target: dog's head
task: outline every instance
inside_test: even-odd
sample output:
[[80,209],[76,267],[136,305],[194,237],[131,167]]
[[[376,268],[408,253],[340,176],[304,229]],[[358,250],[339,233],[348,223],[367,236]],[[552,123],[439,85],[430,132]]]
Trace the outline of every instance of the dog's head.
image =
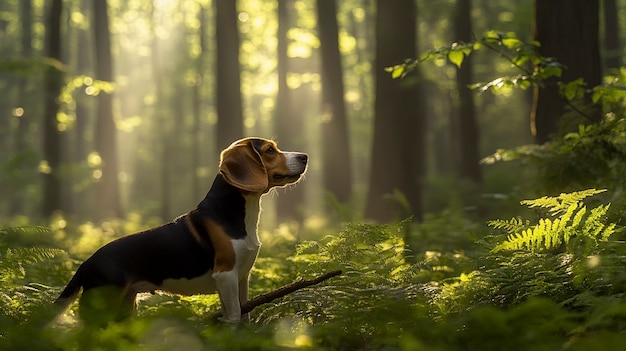
[[245,191],[255,193],[267,193],[271,188],[287,185],[298,182],[306,170],[308,158],[307,154],[296,152],[285,152],[280,150],[274,141],[261,138],[244,138],[233,143],[221,153],[219,170],[227,182],[236,187]]

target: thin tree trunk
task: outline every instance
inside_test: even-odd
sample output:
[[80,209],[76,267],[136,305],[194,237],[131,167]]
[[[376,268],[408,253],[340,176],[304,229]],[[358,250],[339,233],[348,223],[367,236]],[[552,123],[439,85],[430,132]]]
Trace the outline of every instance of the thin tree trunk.
[[200,24],[198,31],[200,51],[196,60],[196,81],[193,88],[192,102],[193,112],[193,130],[191,131],[192,139],[192,191],[191,198],[197,198],[203,190],[200,187],[199,176],[198,172],[201,168],[200,151],[202,128],[201,118],[202,110],[202,88],[204,81],[204,63],[206,48],[206,8],[200,3],[198,13],[198,20]]
[[[59,171],[61,160],[61,137],[57,122],[57,113],[59,109],[59,104],[57,100],[61,90],[63,75],[59,68],[54,65],[50,65],[46,70],[45,83],[45,102],[44,121],[43,125],[44,133],[43,153],[47,166],[43,172],[43,192],[42,215],[47,218],[61,208],[61,183]],[[46,55],[50,58],[56,60],[60,65],[61,59],[61,26],[62,0],[53,0],[50,5],[46,22]]]
[[[287,53],[288,40],[287,39],[287,33],[290,26],[290,6],[293,6],[293,0],[278,0],[277,61],[278,83],[278,91],[276,99],[275,124],[276,135],[282,148],[294,150],[302,147],[302,138],[292,131],[301,129],[302,122],[300,116],[302,114],[294,112],[292,104],[293,96],[291,89],[287,86],[287,75],[289,71],[289,59]],[[298,220],[299,221],[303,220],[303,215],[299,208],[303,202],[304,194],[304,187],[298,186],[286,192],[281,192],[280,196],[276,199],[277,209],[277,217],[278,221]]]
[[170,216],[171,203],[170,184],[170,150],[171,144],[169,138],[171,126],[170,120],[166,116],[165,112],[167,108],[165,102],[164,81],[165,71],[160,59],[161,53],[159,46],[159,40],[156,33],[156,26],[158,22],[155,11],[156,5],[154,0],[151,7],[151,57],[152,73],[156,98],[154,114],[154,120],[158,122],[159,127],[157,133],[157,142],[155,146],[155,151],[159,153],[160,157],[158,164],[161,167],[159,175],[161,176],[159,186],[161,198],[160,199],[160,216],[162,220],[167,220]]
[[239,35],[237,21],[237,0],[216,0],[216,31],[217,53],[217,113],[218,117],[217,130],[217,145],[220,150],[225,148],[233,142],[243,136],[243,116],[240,86],[239,45]]
[[[102,174],[97,186],[97,215],[101,218],[122,216],[118,178],[118,157],[116,128],[113,115],[112,94],[101,91],[97,98],[97,111],[95,137],[95,148],[102,160]],[[109,82],[113,82],[112,62],[110,38],[108,8],[106,0],[94,0],[93,4],[95,41],[96,53],[95,57],[96,63],[95,75],[98,80]]]
[[[460,149],[458,153],[459,169],[459,174],[461,178],[469,180],[477,184],[481,182],[482,176],[479,161],[479,133],[474,101],[474,93],[468,88],[473,82],[472,64],[473,58],[470,56],[466,57],[461,67],[457,69],[457,89],[459,97],[458,117],[459,115],[458,132]],[[472,39],[471,6],[471,0],[457,0],[454,27],[456,39],[465,42],[470,42]]]
[[616,0],[603,0],[604,33],[604,58],[605,68],[610,69],[619,69],[622,65],[622,51],[620,43],[620,36],[618,14]]
[[322,74],[322,133],[323,181],[325,189],[334,195],[340,203],[347,203],[351,197],[352,181],[348,126],[344,98],[343,72],[339,50],[336,0],[317,0],[318,27],[320,43]]
[[[28,147],[26,138],[31,118],[32,118],[31,106],[26,104],[28,100],[29,79],[25,77],[20,77],[18,91],[18,106],[23,108],[22,115],[18,117],[18,124],[15,136],[14,150],[18,157],[22,157],[27,151]],[[21,38],[21,57],[27,60],[32,58],[32,27],[33,23],[32,4],[32,0],[24,0],[19,2],[19,7],[22,33]],[[20,185],[8,190],[11,192],[9,212],[10,216],[13,216],[24,213],[24,197],[23,186]],[[21,172],[25,171],[24,166],[20,164]]]
[[[83,90],[79,89],[75,95],[76,107],[75,112],[76,116],[75,131],[74,163],[79,164],[86,164],[88,155],[93,151],[93,144],[86,142],[89,140],[88,135],[89,128],[92,124],[93,110],[93,101],[92,97],[86,96]],[[79,48],[77,55],[77,68],[78,74],[87,75],[92,75],[93,71],[91,67],[92,63],[92,56],[90,51],[79,49],[89,47],[91,43],[88,29],[78,29],[77,47]],[[82,218],[93,211],[93,197],[94,191],[93,187],[88,187],[74,193],[75,202],[82,204],[76,208],[77,214]],[[80,11],[87,16],[91,11],[91,3],[83,1],[80,6]]]

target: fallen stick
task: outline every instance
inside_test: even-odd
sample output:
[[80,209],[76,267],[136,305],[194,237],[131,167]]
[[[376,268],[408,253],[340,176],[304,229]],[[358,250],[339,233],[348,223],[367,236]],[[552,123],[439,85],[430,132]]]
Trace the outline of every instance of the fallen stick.
[[[336,270],[324,274],[310,280],[300,280],[283,286],[277,289],[258,295],[241,305],[241,313],[244,314],[251,312],[255,308],[259,306],[270,302],[274,300],[285,296],[293,292],[309,286],[318,284],[326,280],[339,275],[342,274],[342,270]],[[219,311],[212,315],[212,319],[217,319],[222,316],[222,311]]]

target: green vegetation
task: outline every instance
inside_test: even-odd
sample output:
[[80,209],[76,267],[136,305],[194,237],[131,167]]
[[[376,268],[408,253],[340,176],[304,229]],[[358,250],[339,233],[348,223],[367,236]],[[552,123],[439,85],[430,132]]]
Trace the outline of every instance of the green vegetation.
[[[621,227],[607,221],[608,202],[588,209],[588,203],[603,191],[588,190],[522,202],[536,211],[528,217],[492,221],[486,226],[459,219],[459,213],[447,213],[440,218],[430,217],[418,225],[407,222],[386,225],[348,224],[338,231],[319,239],[298,243],[287,229],[264,234],[270,246],[264,246],[252,278],[252,294],[262,293],[301,277],[309,277],[335,269],[342,269],[344,274],[320,285],[293,293],[275,303],[262,306],[252,312],[252,322],[234,328],[212,322],[210,315],[220,306],[215,296],[182,297],[165,295],[146,296],[140,303],[136,317],[101,329],[89,327],[76,320],[76,306],[65,315],[51,322],[50,305],[78,262],[70,259],[65,250],[42,248],[41,243],[81,251],[98,246],[94,225],[88,225],[50,230],[38,227],[18,227],[2,229],[0,240],[0,269],[3,285],[0,303],[0,343],[3,349],[168,349],[184,347],[202,349],[274,349],[379,350],[532,349],[551,350],[563,348],[582,350],[591,345],[609,349],[625,342],[626,304],[624,300],[626,244],[613,238],[621,233]],[[404,237],[419,238],[420,252],[407,252]],[[110,224],[112,232],[138,223]],[[453,224],[446,227],[439,225],[443,220]]]
[[[225,62],[240,62],[243,121],[244,133],[274,137],[287,149],[297,148],[314,156],[305,182],[275,199],[267,195],[261,233],[262,249],[251,276],[251,296],[340,268],[344,274],[254,309],[250,323],[227,325],[211,319],[220,306],[217,295],[183,297],[167,294],[141,295],[135,317],[97,328],[80,320],[77,303],[61,316],[51,305],[80,263],[99,247],[119,237],[151,227],[185,211],[200,198],[215,174],[220,147],[214,138],[223,120],[217,111],[217,41],[215,1],[108,1],[109,11],[94,11],[85,1],[53,1],[63,5],[61,42],[67,63],[46,57],[49,2],[10,0],[0,6],[1,53],[0,66],[4,128],[0,128],[0,238],[0,350],[620,350],[626,345],[626,248],[624,222],[626,211],[626,68],[621,67],[622,46],[600,48],[604,57],[615,55],[621,59],[606,68],[601,84],[563,77],[581,72],[558,61],[592,52],[583,44],[573,52],[547,57],[539,54],[542,44],[527,38],[537,0],[476,2],[468,12],[457,6],[462,1],[418,2],[416,28],[417,40],[394,36],[392,46],[437,47],[415,58],[384,60],[376,52],[377,6],[393,2],[337,1],[337,21],[328,15],[316,16],[317,5],[310,1],[275,2],[239,0],[233,21],[240,36],[239,55]],[[344,90],[348,136],[339,138],[351,147],[348,159],[341,155],[340,164],[353,167],[349,201],[325,187],[322,169],[342,174],[321,150],[330,144],[321,131],[334,116],[320,107],[325,75],[320,67],[320,46],[329,44],[318,35],[320,26],[337,26]],[[393,102],[377,117],[375,102],[380,96],[375,83],[379,72],[395,78],[394,89],[417,81],[423,86],[415,93],[421,112],[398,110],[401,123],[426,118],[418,129],[392,120]],[[96,78],[92,58],[94,15],[110,14],[114,77]],[[551,93],[563,108],[539,117],[557,122],[548,138],[530,146],[531,89]],[[425,140],[413,146],[382,145],[382,159],[404,152],[397,167],[375,167],[372,156],[380,117],[391,126],[389,136],[424,134]],[[118,160],[93,147],[97,139],[113,145],[97,124],[97,99],[115,93],[114,133],[123,152]],[[392,187],[371,202],[397,208],[391,223],[367,222],[378,214],[364,215],[372,169],[383,170]],[[108,164],[119,164],[117,179],[124,209],[115,220],[97,208],[103,198],[97,193]],[[44,72],[53,68],[65,74],[56,102],[56,124],[44,124]],[[460,20],[453,13],[468,14],[475,32],[486,34],[463,43],[451,34]],[[60,164],[56,165],[45,156],[44,131],[58,137]],[[469,148],[458,140],[468,137],[461,112],[476,111],[476,135]],[[391,178],[419,169],[417,179],[408,176],[409,190],[420,187],[424,194],[412,197]],[[483,155],[480,178],[468,179],[459,171],[465,159],[476,165]],[[597,43],[626,32],[624,22],[615,29],[605,27]],[[425,206],[417,221],[409,217],[417,200]],[[468,85],[476,91],[476,102],[461,101]],[[55,205],[41,214],[47,188]],[[476,73],[453,87],[468,65]],[[281,74],[276,52],[283,51],[287,69]],[[46,187],[39,179],[52,173],[58,182]],[[460,152],[480,147],[474,158]],[[275,79],[283,73],[286,90]],[[623,19],[623,5],[613,14]],[[386,74],[378,64],[390,66]]]

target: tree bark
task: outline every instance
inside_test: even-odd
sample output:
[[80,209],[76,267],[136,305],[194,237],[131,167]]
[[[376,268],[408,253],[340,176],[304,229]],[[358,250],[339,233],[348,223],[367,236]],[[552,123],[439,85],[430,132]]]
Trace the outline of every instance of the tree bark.
[[243,120],[242,103],[240,87],[239,44],[239,35],[237,21],[237,0],[216,0],[216,31],[217,53],[217,113],[218,117],[217,128],[217,146],[220,151],[244,135],[243,126]]
[[616,0],[603,0],[604,34],[604,64],[606,69],[619,69],[622,65],[622,51],[620,43],[620,35],[619,28],[618,11],[616,3]]
[[[26,139],[32,115],[31,106],[28,101],[33,99],[28,99],[29,80],[27,77],[19,77],[18,100],[17,106],[23,108],[23,114],[18,117],[18,126],[15,134],[14,147],[15,153],[20,158],[28,151],[28,145]],[[32,4],[32,0],[24,0],[19,2],[19,8],[21,23],[21,57],[26,60],[32,59],[32,27],[33,23]],[[9,211],[10,217],[24,213],[24,200],[23,183],[20,182],[10,189],[6,189],[10,192],[10,202]],[[26,166],[21,163],[17,166],[20,168],[20,173],[27,172]]]
[[[277,41],[277,58],[278,90],[276,100],[275,123],[276,136],[282,148],[286,149],[295,150],[301,149],[304,145],[301,136],[293,132],[302,129],[302,122],[301,113],[294,112],[292,104],[293,96],[291,89],[287,86],[287,77],[289,70],[289,59],[287,53],[288,42],[287,37],[287,33],[290,27],[290,8],[294,2],[293,0],[278,0],[277,16],[278,18]],[[303,220],[303,214],[300,207],[303,202],[305,187],[297,186],[287,192],[281,192],[276,201],[277,212],[277,221]]]
[[377,1],[375,79],[375,90],[376,94],[373,148],[369,190],[365,214],[367,218],[383,221],[405,218],[411,216],[418,221],[422,219],[421,181],[424,165],[424,141],[425,135],[424,117],[419,113],[420,97],[417,83],[421,77],[419,71],[406,80],[394,80],[389,73],[385,72],[385,67],[400,63],[408,58],[416,57],[416,6],[413,0],[395,0],[393,1]]
[[[88,134],[90,129],[93,124],[93,98],[85,94],[83,89],[77,89],[74,96],[76,104],[75,111],[76,116],[75,129],[75,141],[73,157],[74,164],[86,164],[88,155],[94,150],[93,145],[89,140]],[[89,29],[79,28],[77,38],[77,68],[78,74],[90,76],[93,76],[93,57],[92,52],[80,49],[89,47],[91,44]],[[93,203],[94,187],[88,187],[74,193],[74,203],[81,203],[81,206],[76,207],[76,211],[80,218],[85,218],[88,214],[93,212]],[[91,5],[88,1],[83,1],[80,6],[80,10],[84,15],[88,17],[91,10]]]
[[166,93],[165,92],[166,85],[164,82],[167,73],[161,60],[163,53],[160,49],[159,43],[159,39],[156,32],[156,27],[159,22],[155,10],[157,3],[153,1],[150,8],[151,14],[151,64],[156,100],[154,107],[154,119],[159,125],[155,140],[155,153],[159,154],[160,177],[159,181],[160,206],[159,213],[161,220],[168,220],[171,216],[171,195],[170,190],[171,186],[171,153],[172,143],[170,140],[172,133],[172,125],[174,122],[171,117],[167,115]]
[[343,72],[338,41],[338,34],[336,0],[317,0],[318,29],[320,42],[321,63],[322,105],[321,113],[322,117],[322,142],[323,182],[325,190],[333,194],[340,203],[346,204],[350,200],[352,191],[352,184],[350,142],[344,98]]
[[[458,135],[460,149],[458,150],[459,176],[476,184],[482,183],[482,175],[479,162],[480,158],[479,153],[479,133],[474,101],[474,92],[468,88],[473,82],[473,75],[472,56],[469,56],[464,59],[462,66],[457,69],[456,81],[459,100],[458,113],[459,122],[456,124],[460,130],[454,134]],[[472,41],[471,0],[457,0],[456,5],[454,23],[454,28],[456,39],[466,43]]]
[[[261,305],[272,302],[274,300],[285,296],[291,293],[309,286],[316,285],[331,278],[342,274],[342,271],[336,270],[337,271],[332,271],[319,276],[311,280],[300,280],[284,286],[272,291],[256,296],[245,303],[241,305],[241,313],[246,314],[250,312],[255,308]],[[218,311],[212,317],[212,319],[217,319],[222,316],[222,311]]]
[[[534,40],[538,41],[541,45],[538,50],[543,57],[555,57],[557,61],[566,66],[560,78],[549,79],[542,88],[536,87],[534,97],[533,109],[531,113],[531,131],[535,137],[535,141],[540,144],[547,142],[560,131],[561,118],[566,111],[566,104],[564,100],[558,93],[557,80],[567,83],[582,77],[589,88],[599,85],[601,81],[601,64],[599,52],[599,0],[535,0],[535,17]],[[586,107],[584,111],[587,122],[599,121],[601,117],[601,111],[599,107],[592,104],[589,95],[585,100]]]
[[[97,109],[95,139],[95,150],[99,153],[102,160],[102,173],[97,186],[96,194],[97,214],[99,218],[122,217],[118,178],[118,157],[116,128],[113,115],[112,94],[101,91],[97,98]],[[94,0],[93,4],[95,43],[95,58],[96,62],[95,73],[96,79],[107,82],[113,82],[112,60],[110,38],[108,8],[106,0]]]
[[63,75],[60,69],[61,59],[61,24],[62,0],[53,0],[50,5],[46,23],[46,55],[50,58],[56,60],[56,64],[47,66],[45,78],[45,105],[43,129],[44,133],[43,153],[47,166],[43,173],[43,193],[42,214],[45,218],[51,216],[56,211],[61,209],[61,181],[59,171],[62,156],[61,137],[57,121],[57,115],[59,108],[59,103],[57,99],[61,91]]
[[204,64],[206,48],[206,35],[207,9],[201,4],[199,4],[198,15],[198,20],[200,24],[198,31],[198,36],[200,51],[196,60],[196,80],[193,89],[192,101],[193,115],[193,130],[191,131],[192,139],[192,177],[191,198],[197,198],[203,191],[200,186],[200,181],[198,172],[202,166],[200,150],[202,130],[202,89],[204,82]]

